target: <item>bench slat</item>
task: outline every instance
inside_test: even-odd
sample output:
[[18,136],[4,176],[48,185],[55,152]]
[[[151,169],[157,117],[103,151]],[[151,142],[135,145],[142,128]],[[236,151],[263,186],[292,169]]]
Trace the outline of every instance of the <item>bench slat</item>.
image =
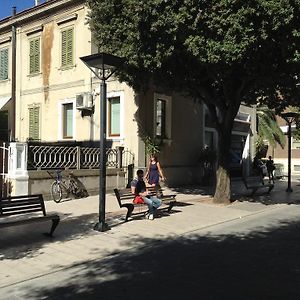
[[5,217],[6,216],[18,215],[23,214],[38,212],[42,212],[41,211],[40,209],[29,209],[25,211],[15,210],[11,210],[7,212],[2,214],[0,217],[1,218]]
[[19,202],[14,201],[14,202],[5,201],[1,201],[0,205],[4,208],[7,207],[13,207],[11,206],[15,207],[22,206],[33,205],[37,205],[41,207],[42,207],[40,201],[23,201],[23,200]]

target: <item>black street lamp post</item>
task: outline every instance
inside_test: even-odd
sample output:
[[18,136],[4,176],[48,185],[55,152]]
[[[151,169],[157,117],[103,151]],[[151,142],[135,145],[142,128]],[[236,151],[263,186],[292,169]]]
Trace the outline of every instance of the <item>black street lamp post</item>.
[[106,86],[106,80],[112,75],[113,75],[119,65],[120,66],[124,61],[124,59],[110,54],[104,53],[98,53],[92,55],[81,57],[80,58],[86,65],[95,75],[95,76],[101,80],[100,87],[100,159],[99,194],[99,220],[94,227],[95,230],[103,232],[110,229],[108,225],[105,221],[106,188],[106,164],[107,160],[106,153],[106,103],[107,99]]
[[291,187],[291,125],[295,122],[299,115],[298,113],[294,112],[288,112],[281,114],[281,115],[287,123],[288,127],[288,186],[286,190],[286,192],[293,192],[292,188]]

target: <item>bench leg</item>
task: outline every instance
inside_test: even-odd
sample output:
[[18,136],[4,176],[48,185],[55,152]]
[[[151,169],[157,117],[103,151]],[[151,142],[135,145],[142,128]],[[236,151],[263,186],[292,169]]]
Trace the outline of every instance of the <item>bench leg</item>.
[[252,196],[255,194],[258,189],[259,188],[253,188],[251,195]]
[[176,202],[177,201],[171,201],[169,204],[169,206],[167,210],[168,213],[171,211]]
[[273,190],[274,186],[275,185],[271,185],[270,187],[269,185],[268,193],[269,193]]
[[52,219],[52,225],[49,233],[45,233],[43,234],[49,237],[53,237],[53,234],[60,221],[60,219],[58,218],[54,219]]
[[125,203],[127,204],[123,204],[121,207],[121,208],[126,207],[127,211],[125,219],[125,222],[127,222],[131,215],[134,209],[134,205],[130,203]]

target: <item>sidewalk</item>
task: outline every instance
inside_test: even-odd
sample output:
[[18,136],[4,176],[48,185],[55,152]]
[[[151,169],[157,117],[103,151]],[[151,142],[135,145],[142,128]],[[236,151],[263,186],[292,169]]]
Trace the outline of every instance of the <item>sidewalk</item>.
[[[99,199],[97,195],[81,199],[74,199],[57,204],[52,201],[46,201],[47,212],[58,212],[61,216],[61,222],[56,230],[54,239],[46,239],[39,233],[48,231],[50,224],[42,224],[36,229],[36,225],[32,225],[9,228],[1,233],[0,240],[0,288],[13,289],[14,285],[35,278],[39,278],[79,264],[84,264],[90,261],[106,259],[124,251],[136,251],[139,247],[139,239],[144,246],[146,239],[159,241],[166,240],[190,234],[196,231],[206,230],[213,226],[224,224],[280,208],[288,203],[296,203],[300,198],[300,188],[296,182],[293,186],[294,190],[293,194],[287,194],[284,187],[287,182],[278,182],[270,196],[265,195],[254,197],[253,199],[245,197],[246,191],[242,189],[240,183],[234,181],[233,190],[240,192],[240,201],[235,201],[230,206],[212,204],[210,196],[200,187],[172,189],[178,192],[177,198],[178,204],[169,215],[164,215],[152,221],[142,218],[125,223],[124,218],[126,209],[121,211],[113,194],[108,194],[106,204],[106,219],[112,229],[104,233],[94,231],[93,227],[98,217]],[[24,299],[16,291],[15,299]]]

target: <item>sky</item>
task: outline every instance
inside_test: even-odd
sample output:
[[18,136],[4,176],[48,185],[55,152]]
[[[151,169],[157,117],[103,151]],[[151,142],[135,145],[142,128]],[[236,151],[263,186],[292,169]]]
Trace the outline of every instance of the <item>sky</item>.
[[[17,13],[34,6],[35,4],[35,0],[0,0],[0,20],[4,18],[8,17],[12,15],[12,7],[16,5]],[[45,0],[41,0],[40,3],[43,3],[44,1]]]

